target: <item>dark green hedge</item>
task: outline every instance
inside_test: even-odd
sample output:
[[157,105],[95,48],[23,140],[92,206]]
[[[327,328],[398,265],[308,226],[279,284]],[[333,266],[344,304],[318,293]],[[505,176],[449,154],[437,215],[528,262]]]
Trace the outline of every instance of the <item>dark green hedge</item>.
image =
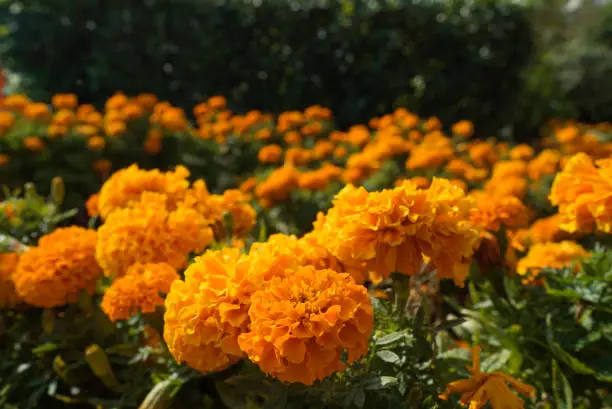
[[55,92],[76,91],[84,102],[100,103],[118,88],[130,94],[146,91],[187,107],[207,96],[218,94],[226,95],[238,110],[257,108],[275,112],[318,104],[332,107],[341,125],[353,124],[402,104],[425,115],[437,115],[447,122],[467,118],[474,120],[483,132],[504,126],[516,116],[516,101],[521,92],[521,74],[532,54],[532,36],[525,10],[519,6],[495,0],[436,2],[415,0],[390,2],[365,0],[316,2],[279,0],[240,1],[182,0],[22,0],[19,6],[2,6],[2,16],[10,25],[10,35],[0,51],[0,60],[8,69],[25,74],[29,82],[26,88],[32,96],[45,99]]

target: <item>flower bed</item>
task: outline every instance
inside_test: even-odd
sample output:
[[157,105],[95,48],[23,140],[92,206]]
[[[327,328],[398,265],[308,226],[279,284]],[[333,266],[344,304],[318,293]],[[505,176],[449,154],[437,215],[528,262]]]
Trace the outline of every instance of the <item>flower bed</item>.
[[[607,125],[553,124],[547,135],[532,145],[516,145],[493,138],[477,140],[469,120],[453,124],[447,133],[436,118],[423,119],[402,109],[341,132],[334,128],[331,111],[318,106],[273,117],[256,111],[237,116],[225,109],[225,100],[218,96],[193,108],[193,123],[185,112],[146,94],[131,98],[118,94],[109,99],[103,113],[77,103],[73,95],[56,95],[52,109],[21,96],[6,97],[0,117],[0,150],[3,181],[15,187],[27,183],[22,191],[9,192],[0,206],[0,302],[3,324],[0,402],[11,407],[48,407],[159,408],[163,407],[362,408],[396,407],[451,408],[459,404],[498,409],[548,406],[595,408],[609,407],[612,364],[609,360],[611,313],[612,149]],[[74,219],[75,211],[60,212],[75,205],[86,209],[88,218]]]

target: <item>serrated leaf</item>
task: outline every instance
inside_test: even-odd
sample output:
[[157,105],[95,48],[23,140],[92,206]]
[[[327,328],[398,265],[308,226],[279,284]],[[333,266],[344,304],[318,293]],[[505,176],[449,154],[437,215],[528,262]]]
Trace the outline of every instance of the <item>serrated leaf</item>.
[[379,358],[385,362],[393,364],[397,364],[400,360],[400,358],[398,355],[391,351],[385,350],[381,350],[383,351],[378,351],[376,354]]
[[394,377],[390,376],[381,376],[379,377],[373,378],[369,380],[364,383],[364,388],[367,390],[378,390],[387,388],[394,385],[398,384],[398,379]]
[[558,409],[573,409],[573,392],[570,384],[566,377],[561,370],[556,360],[553,360],[552,365],[552,371],[553,391],[555,399],[556,404]]

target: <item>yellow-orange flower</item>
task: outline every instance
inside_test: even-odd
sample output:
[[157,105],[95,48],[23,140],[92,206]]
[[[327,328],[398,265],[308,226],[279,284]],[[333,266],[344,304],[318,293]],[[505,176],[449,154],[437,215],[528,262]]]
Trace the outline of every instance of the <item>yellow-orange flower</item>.
[[292,165],[285,165],[271,172],[266,180],[260,182],[258,186],[255,189],[255,195],[261,200],[265,200],[270,204],[286,200],[293,188],[296,187],[299,175],[298,171]]
[[452,158],[453,152],[451,141],[438,132],[434,132],[426,135],[422,143],[413,149],[406,163],[406,168],[410,170],[429,168],[435,168],[440,166],[444,163]]
[[470,378],[455,381],[448,384],[444,393],[440,395],[440,399],[447,400],[450,394],[455,393],[461,394],[460,403],[465,406],[469,405],[469,409],[480,409],[489,403],[492,409],[524,409],[524,401],[511,391],[510,386],[516,391],[526,396],[534,396],[535,389],[530,385],[525,384],[501,372],[484,373],[480,371],[480,348],[475,346],[472,350],[472,356],[473,364],[468,369],[472,375]]
[[95,161],[94,161],[92,165],[92,169],[102,176],[104,176],[108,174],[112,168],[112,163],[110,160],[104,159],[100,159]]
[[88,199],[86,202],[86,209],[89,216],[92,217],[99,216],[98,204],[99,198],[99,194],[92,194]]
[[463,120],[453,124],[452,129],[453,134],[466,138],[468,138],[472,136],[474,132],[474,127],[471,121],[465,120]]
[[595,225],[598,230],[608,233],[612,232],[612,159],[597,161],[595,165],[592,159],[584,153],[580,153],[571,158],[562,172],[557,175],[553,184],[550,195],[550,200],[553,205],[559,206],[559,212],[564,218],[563,228],[569,232],[584,231],[591,231]]
[[344,368],[341,359],[342,352],[347,351],[347,362],[354,362],[367,352],[369,339],[373,326],[373,311],[366,288],[355,283],[348,274],[341,274],[331,270],[317,270],[311,266],[287,271],[284,275],[275,277],[263,287],[253,294],[249,311],[250,331],[242,334],[238,338],[239,346],[264,372],[285,382],[297,382],[310,385]]
[[10,156],[6,154],[0,154],[0,166],[3,166],[8,164],[9,162],[10,164]]
[[473,226],[469,220],[474,204],[473,200],[465,196],[464,191],[443,179],[434,179],[428,190],[420,190],[408,180],[395,189],[369,193],[363,188],[358,188],[348,185],[337,195],[333,206],[325,216],[319,216],[314,229],[322,237],[321,242],[344,264],[357,267],[364,262],[374,281],[379,281],[394,272],[412,275],[419,272],[423,263],[423,255],[429,257],[436,268],[440,277],[453,279],[461,286],[467,274],[469,262],[479,240],[479,229]]
[[547,175],[551,175],[556,173],[558,169],[561,158],[561,155],[558,151],[550,149],[545,149],[529,162],[527,168],[530,179],[534,180],[538,180]]
[[521,144],[516,146],[510,150],[510,158],[513,160],[528,160],[533,157],[535,153],[534,149],[530,146],[525,144]]
[[492,232],[498,231],[502,225],[511,229],[526,227],[528,223],[529,213],[525,205],[517,197],[511,196],[496,196],[480,191],[474,191],[469,194],[476,200],[477,207],[472,214],[472,222],[483,227],[484,230]]
[[259,150],[258,154],[258,158],[259,162],[264,163],[275,163],[281,160],[282,154],[282,149],[279,145],[271,144],[263,147]]
[[103,137],[98,136],[94,136],[88,140],[88,148],[91,150],[96,151],[104,149],[105,145],[105,141]]
[[77,96],[74,94],[56,94],[52,96],[51,104],[52,102],[53,107],[59,110],[62,109],[74,109],[78,106]]
[[159,193],[143,192],[140,202],[134,202],[131,207],[116,210],[110,214],[98,231],[98,241],[96,251],[96,258],[107,276],[123,276],[130,266],[136,263],[167,263],[177,269],[185,267],[189,253],[202,251],[214,239],[208,220],[194,209],[180,206],[172,210],[168,207],[166,195]]
[[[558,269],[570,266],[579,259],[588,256],[589,253],[580,245],[572,241],[563,241],[559,243],[538,243],[532,246],[526,256],[519,260],[517,267],[517,274],[524,275],[531,273],[526,281],[533,281],[543,269],[548,268]],[[577,264],[574,267],[579,268]]]
[[145,314],[154,312],[157,307],[163,306],[164,300],[161,295],[169,292],[172,282],[180,278],[175,269],[166,263],[152,263],[146,264],[136,263],[127,270],[126,275],[115,280],[105,292],[101,305],[102,309],[113,322],[120,320],[126,320],[139,312]]
[[32,103],[27,105],[24,110],[24,116],[32,120],[45,121],[49,119],[51,115],[50,110],[47,104],[38,102],[40,103]]
[[166,310],[164,318],[164,338],[171,353],[178,362],[185,362],[190,366],[204,373],[223,369],[240,359],[243,354],[238,344],[238,336],[248,330],[249,324],[248,312],[252,294],[259,286],[252,282],[248,273],[249,265],[247,257],[240,254],[239,249],[225,249],[221,251],[207,251],[186,269],[184,281],[174,281],[165,303]]
[[23,139],[23,144],[25,148],[33,152],[39,152],[43,151],[46,147],[45,143],[39,138],[37,137],[31,136]]
[[15,289],[15,285],[13,279],[13,274],[15,273],[19,260],[19,255],[16,253],[0,253],[0,309],[5,308],[12,308],[20,302],[20,298]]
[[167,198],[167,205],[172,209],[176,207],[179,202],[183,201],[189,186],[188,178],[190,174],[188,170],[182,166],[177,166],[175,171],[161,172],[157,169],[151,170],[143,170],[134,164],[129,167],[115,172],[104,184],[101,189],[98,206],[100,215],[104,218],[108,217],[115,210],[126,207],[133,201],[139,201],[144,192],[154,192],[163,193]]
[[81,291],[93,292],[97,280],[102,272],[95,258],[95,252],[97,235],[95,231],[78,227],[58,228],[51,233],[41,237],[37,246],[31,248],[21,255],[17,269],[13,277],[17,293],[29,304],[46,308],[51,308],[76,301]]

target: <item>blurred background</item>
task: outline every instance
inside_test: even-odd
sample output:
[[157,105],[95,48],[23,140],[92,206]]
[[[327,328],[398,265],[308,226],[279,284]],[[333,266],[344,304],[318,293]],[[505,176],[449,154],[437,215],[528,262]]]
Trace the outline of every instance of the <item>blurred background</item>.
[[481,134],[527,140],[537,137],[542,126],[553,118],[570,118],[586,122],[602,122],[612,120],[612,5],[603,0],[533,0],[529,1],[485,0],[466,1],[388,0],[297,1],[291,0],[0,0],[0,64],[5,76],[4,93],[24,92],[33,99],[48,101],[55,92],[75,92],[81,102],[100,105],[118,89],[130,95],[147,91],[186,109],[212,95],[225,95],[235,113],[255,108],[275,113],[320,104],[331,108],[340,127],[346,127],[403,106],[421,115],[436,115],[446,124],[469,118]]

